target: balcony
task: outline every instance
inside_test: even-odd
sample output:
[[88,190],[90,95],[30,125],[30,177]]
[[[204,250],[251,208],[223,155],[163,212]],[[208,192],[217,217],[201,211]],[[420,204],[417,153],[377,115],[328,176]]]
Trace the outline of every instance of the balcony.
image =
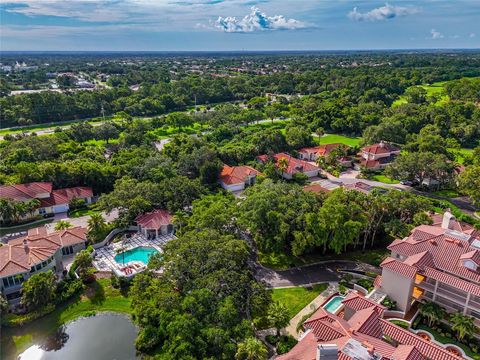
[[424,294],[424,290],[420,288],[416,287],[415,286],[412,293],[412,297],[417,300],[419,300],[420,297]]
[[416,274],[415,279],[415,284],[419,285],[420,284],[426,279],[426,277],[420,274]]

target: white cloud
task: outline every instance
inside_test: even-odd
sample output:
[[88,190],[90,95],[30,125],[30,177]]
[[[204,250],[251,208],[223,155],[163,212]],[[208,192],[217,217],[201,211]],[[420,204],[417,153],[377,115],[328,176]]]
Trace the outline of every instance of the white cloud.
[[238,19],[234,16],[220,17],[216,20],[215,25],[216,28],[229,33],[247,33],[256,31],[277,30],[293,30],[307,28],[308,26],[303,22],[293,19],[288,19],[281,15],[268,16],[255,7],[251,7],[251,12],[242,19]]
[[391,5],[387,3],[384,6],[376,8],[364,13],[358,11],[356,6],[353,10],[348,13],[348,17],[353,20],[360,21],[381,21],[409,15],[417,13],[419,9],[415,7],[404,7]]
[[444,38],[444,35],[438,31],[434,29],[431,29],[430,34],[431,32],[431,39],[440,39]]

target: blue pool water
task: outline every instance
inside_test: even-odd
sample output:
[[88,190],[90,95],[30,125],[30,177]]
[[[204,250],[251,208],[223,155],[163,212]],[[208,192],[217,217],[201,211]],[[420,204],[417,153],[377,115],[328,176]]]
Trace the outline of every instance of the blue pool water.
[[154,254],[159,252],[155,248],[151,247],[138,247],[116,255],[115,257],[115,261],[120,264],[127,263],[131,261],[140,261],[144,263],[144,264],[148,264],[149,258]]
[[323,306],[324,309],[331,313],[335,313],[341,306],[344,299],[344,297],[342,296],[335,296],[332,298],[324,305]]

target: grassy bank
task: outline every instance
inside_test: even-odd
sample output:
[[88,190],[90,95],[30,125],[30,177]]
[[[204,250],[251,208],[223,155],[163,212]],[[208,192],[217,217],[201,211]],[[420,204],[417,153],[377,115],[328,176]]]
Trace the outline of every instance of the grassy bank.
[[292,318],[313,300],[328,287],[328,284],[324,283],[320,284],[316,284],[310,289],[303,287],[297,287],[278,289],[272,289],[272,297],[273,301],[281,303],[287,307],[290,318]]
[[15,357],[34,343],[39,343],[43,341],[50,335],[55,332],[58,327],[64,324],[83,316],[89,316],[97,312],[116,312],[128,314],[131,312],[130,305],[131,301],[128,297],[121,294],[120,290],[113,288],[109,279],[99,279],[94,283],[87,286],[84,291],[73,299],[62,305],[49,314],[38,319],[20,326],[16,326],[27,320],[26,315],[17,315],[9,314],[3,318],[3,322],[1,342],[2,358],[7,358],[6,354],[14,354]]

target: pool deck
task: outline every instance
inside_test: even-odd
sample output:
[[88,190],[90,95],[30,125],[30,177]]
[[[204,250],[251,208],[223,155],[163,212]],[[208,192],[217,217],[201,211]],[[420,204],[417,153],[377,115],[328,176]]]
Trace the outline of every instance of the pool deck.
[[150,240],[141,234],[137,233],[130,238],[124,241],[116,242],[98,249],[95,252],[95,256],[93,264],[98,271],[112,271],[116,273],[121,272],[124,265],[116,262],[115,257],[118,253],[140,247],[152,247],[161,253],[162,252],[162,248],[167,242],[175,237],[173,234],[161,235],[155,239]]

